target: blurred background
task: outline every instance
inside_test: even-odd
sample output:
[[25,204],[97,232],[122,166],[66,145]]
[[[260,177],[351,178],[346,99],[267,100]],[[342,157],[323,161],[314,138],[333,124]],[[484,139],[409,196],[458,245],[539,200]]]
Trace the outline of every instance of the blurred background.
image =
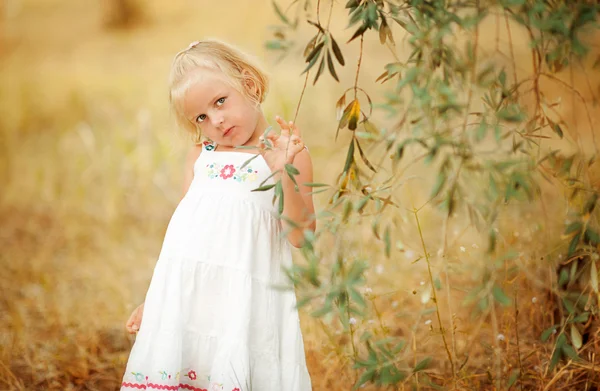
[[[202,1],[126,0],[79,1],[69,0],[3,0],[0,4],[0,328],[0,390],[112,390],[118,388],[133,339],[123,328],[131,311],[143,301],[169,218],[182,195],[183,162],[191,143],[175,125],[168,108],[167,74],[173,56],[193,41],[209,37],[223,39],[258,57],[271,76],[271,89],[263,108],[272,125],[276,114],[292,120],[304,84],[302,51],[314,28],[308,26],[298,29],[299,46],[291,51],[295,57],[282,59],[264,47],[278,19],[269,0]],[[356,43],[343,48],[348,65],[340,73],[339,85],[326,74],[317,85],[306,88],[297,121],[314,158],[315,182],[332,182],[338,174],[347,149],[347,133],[334,141],[336,127],[335,102],[354,79],[358,48]],[[301,313],[307,354],[315,389],[348,390],[354,379],[341,377],[339,370],[348,364],[336,359],[321,322]],[[395,60],[372,33],[366,40],[360,83],[376,102],[384,96],[385,88],[374,86],[384,64]],[[423,267],[407,277],[406,268],[389,269],[380,263],[374,273],[391,286],[402,286],[401,295],[412,291],[424,277]],[[342,3],[337,4],[331,28],[344,43],[350,36]],[[530,72],[527,42],[515,35],[515,53],[522,73]],[[590,99],[600,93],[597,74],[574,75]],[[582,132],[571,131],[572,138],[593,149],[591,128],[584,126]],[[568,106],[563,113],[574,121],[584,122],[584,107]],[[465,232],[453,229],[453,242],[472,250],[477,245],[460,236]],[[482,33],[482,48],[494,46],[495,30]],[[408,236],[405,241],[408,259],[414,256]],[[375,112],[379,125],[393,120]],[[555,87],[546,93],[560,97],[565,91]],[[382,312],[399,303],[391,296]],[[399,53],[407,45],[397,38]],[[424,221],[425,226],[435,227],[435,220]],[[317,197],[317,208],[327,201]]]

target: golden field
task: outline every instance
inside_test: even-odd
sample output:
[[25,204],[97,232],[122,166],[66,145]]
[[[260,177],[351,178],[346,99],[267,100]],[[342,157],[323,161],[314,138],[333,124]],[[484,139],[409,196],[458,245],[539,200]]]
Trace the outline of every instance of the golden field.
[[[167,75],[173,55],[194,40],[215,36],[258,56],[272,77],[272,88],[263,107],[271,123],[276,114],[292,119],[303,87],[302,44],[310,38],[310,26],[301,26],[293,58],[279,60],[264,47],[271,34],[269,26],[279,23],[269,0],[204,1],[139,1],[141,11],[132,11],[137,18],[131,26],[119,27],[119,14],[109,4],[119,1],[5,0],[0,6],[0,266],[0,390],[117,390],[133,340],[123,327],[132,309],[143,300],[169,219],[182,194],[183,164],[189,142],[175,126],[168,110]],[[548,198],[545,211],[532,207],[524,216],[513,210],[501,223],[511,233],[502,243],[516,246],[524,264],[532,264],[531,274],[540,278],[540,284],[528,283],[523,276],[508,283],[519,296],[519,321],[515,322],[515,308],[508,307],[492,324],[482,320],[472,321],[469,312],[460,306],[467,272],[480,261],[482,244],[472,228],[459,219],[450,229],[447,256],[432,259],[436,274],[448,285],[439,301],[445,323],[452,324],[452,349],[458,363],[464,363],[460,385],[472,390],[499,366],[508,380],[520,350],[530,383],[541,389],[566,389],[564,375],[592,390],[599,386],[595,368],[574,372],[544,373],[552,347],[539,342],[539,334],[547,325],[551,302],[545,302],[544,279],[555,271],[535,260],[552,252],[558,243],[548,243],[549,236],[559,237],[564,212],[559,201]],[[440,379],[447,375],[446,354],[438,333],[427,323],[428,291],[421,282],[427,280],[425,264],[411,262],[423,252],[412,213],[402,211],[403,229],[396,234],[403,247],[394,260],[374,259],[367,284],[372,303],[377,306],[377,323],[410,341],[407,359],[412,365],[426,355],[434,357],[430,377]],[[332,183],[340,171],[346,151],[347,133],[335,141],[335,103],[342,92],[353,83],[358,50],[356,42],[343,48],[348,61],[338,84],[326,74],[317,85],[306,88],[297,120],[313,156],[316,182]],[[315,390],[350,390],[360,373],[351,368],[345,335],[338,326],[313,318],[304,310],[301,315],[308,362]],[[566,132],[569,144],[591,151],[596,147],[584,107],[560,85],[549,83],[543,86],[548,97],[567,101],[561,112],[570,126]],[[385,64],[394,60],[392,54],[373,37],[367,40],[359,84],[376,100],[382,99],[385,89],[374,82]],[[589,103],[591,120],[598,130],[600,111],[590,102],[600,95],[600,75],[588,66],[588,73],[558,75],[583,93],[582,99]],[[427,207],[419,216],[433,255],[439,249],[439,211]],[[527,45],[516,29],[514,38],[520,76],[532,71]],[[409,208],[423,203],[429,193],[406,185],[397,196]],[[331,20],[342,42],[349,38],[342,2],[335,3],[336,17]],[[482,47],[491,53],[498,33],[491,28],[481,33]],[[432,182],[425,168],[419,164],[405,173]],[[328,198],[317,196],[317,208],[325,208]],[[390,122],[382,113],[375,113],[381,123]],[[400,56],[407,46],[397,38]],[[330,1],[324,1],[321,12],[328,13]],[[348,240],[361,241],[361,230]],[[520,343],[515,349],[515,329],[519,333]],[[490,351],[502,365],[492,362]],[[500,44],[507,43],[503,29]]]

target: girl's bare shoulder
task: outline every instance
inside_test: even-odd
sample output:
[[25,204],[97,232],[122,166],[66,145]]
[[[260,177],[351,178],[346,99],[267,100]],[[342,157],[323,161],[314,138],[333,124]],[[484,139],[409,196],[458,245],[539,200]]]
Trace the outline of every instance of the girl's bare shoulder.
[[193,163],[197,160],[203,149],[203,145],[201,144],[194,144],[189,150],[187,156],[186,162],[188,165]]

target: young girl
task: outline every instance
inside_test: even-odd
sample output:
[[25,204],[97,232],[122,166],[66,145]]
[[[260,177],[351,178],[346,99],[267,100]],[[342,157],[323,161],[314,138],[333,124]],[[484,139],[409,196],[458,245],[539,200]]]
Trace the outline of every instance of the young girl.
[[[302,184],[312,182],[312,164],[297,127],[277,117],[281,132],[264,132],[269,127],[260,107],[268,87],[267,77],[249,58],[230,46],[218,41],[193,42],[175,57],[170,74],[170,102],[179,124],[195,135],[202,135],[210,140],[195,145],[187,159],[185,195],[172,216],[144,303],[135,310],[127,324],[128,331],[137,333],[120,390],[142,389],[212,391],[311,391],[294,292],[274,289],[274,285],[289,284],[282,268],[291,266],[290,245],[301,246],[305,229],[315,230],[313,203],[309,188]],[[279,218],[278,203],[273,203],[274,190],[254,191],[262,183],[273,184],[280,179],[284,196],[283,219]],[[295,177],[299,189],[285,172],[285,164],[292,164],[301,172]]]

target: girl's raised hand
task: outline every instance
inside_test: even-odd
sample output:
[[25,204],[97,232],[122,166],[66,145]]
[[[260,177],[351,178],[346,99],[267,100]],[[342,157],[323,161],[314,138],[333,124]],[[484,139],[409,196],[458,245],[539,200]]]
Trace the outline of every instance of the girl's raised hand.
[[[300,136],[300,131],[296,125],[291,121],[288,123],[278,116],[275,118],[281,129],[280,135],[275,132],[268,132],[268,134],[261,136],[260,143],[260,152],[272,171],[275,172],[283,170],[285,165],[293,163],[295,156],[304,149],[305,145]],[[268,139],[268,143],[264,142]]]

